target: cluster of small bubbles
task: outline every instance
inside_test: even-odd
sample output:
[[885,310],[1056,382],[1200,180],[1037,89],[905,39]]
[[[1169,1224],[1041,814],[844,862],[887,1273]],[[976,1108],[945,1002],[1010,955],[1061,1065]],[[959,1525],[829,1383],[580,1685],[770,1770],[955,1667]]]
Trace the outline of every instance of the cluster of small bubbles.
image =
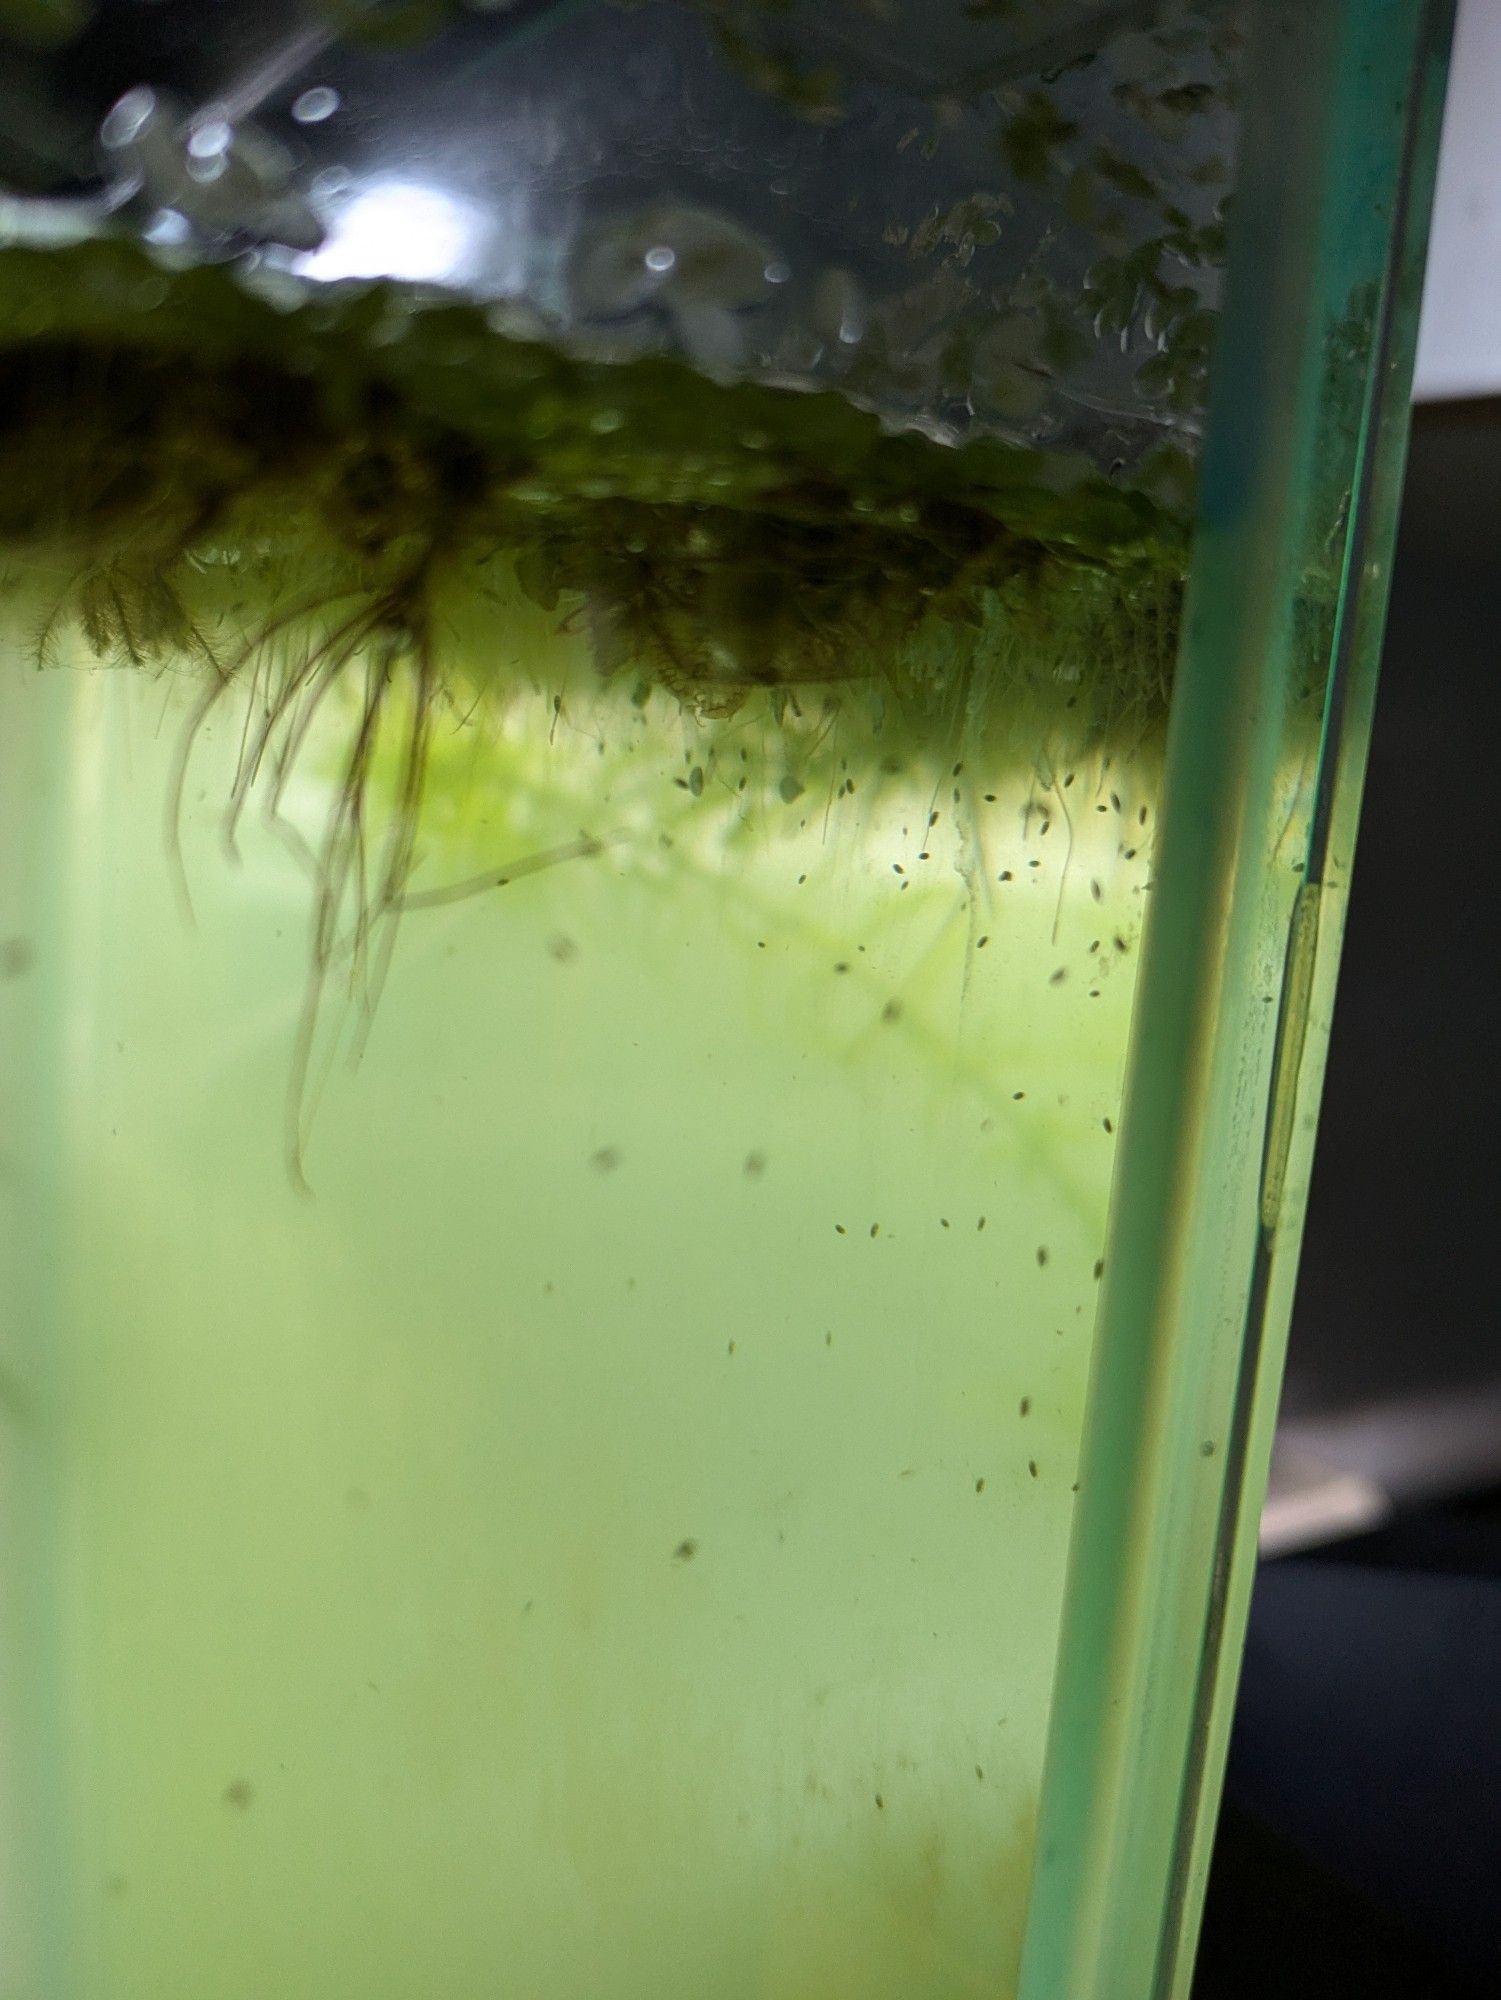
[[293,157],[271,135],[248,121],[236,123],[227,106],[213,101],[191,112],[167,92],[142,84],[124,92],[104,114],[97,133],[100,158],[111,182],[111,206],[135,201],[144,217],[142,235],[156,247],[195,244],[210,251],[244,238],[310,251],[323,241],[322,227],[297,183]]

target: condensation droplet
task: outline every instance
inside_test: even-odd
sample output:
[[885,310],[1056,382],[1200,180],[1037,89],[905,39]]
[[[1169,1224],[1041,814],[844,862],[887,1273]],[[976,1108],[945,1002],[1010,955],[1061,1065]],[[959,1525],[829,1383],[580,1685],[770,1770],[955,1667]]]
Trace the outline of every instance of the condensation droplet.
[[354,183],[353,174],[343,165],[332,165],[319,171],[308,186],[309,195],[316,201],[334,201],[349,193]]
[[195,124],[187,139],[187,151],[191,159],[202,161],[212,160],[225,154],[232,143],[233,131],[228,121],[222,118],[207,118]]
[[338,91],[329,86],[321,85],[304,90],[295,100],[291,108],[291,115],[296,122],[305,125],[321,123],[329,118],[338,110],[341,101]]
[[126,92],[105,115],[100,127],[100,140],[108,148],[117,149],[135,142],[156,111],[157,100],[153,89],[143,85]]
[[160,209],[142,232],[146,241],[158,246],[181,246],[190,240],[192,233],[191,225],[184,215],[173,209]]

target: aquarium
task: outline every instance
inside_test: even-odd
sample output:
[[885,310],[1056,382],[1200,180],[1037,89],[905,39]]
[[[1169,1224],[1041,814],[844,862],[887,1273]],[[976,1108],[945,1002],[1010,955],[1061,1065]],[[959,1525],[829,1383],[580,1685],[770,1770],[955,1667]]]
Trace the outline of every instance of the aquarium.
[[1286,1313],[1381,613],[1444,44],[1443,11],[1408,2],[1156,6],[354,5],[203,8],[6,0],[0,26],[0,1085],[4,1103],[0,1936],[16,2000],[395,2000],[448,1993],[550,2000],[1035,2000],[1184,1991]]

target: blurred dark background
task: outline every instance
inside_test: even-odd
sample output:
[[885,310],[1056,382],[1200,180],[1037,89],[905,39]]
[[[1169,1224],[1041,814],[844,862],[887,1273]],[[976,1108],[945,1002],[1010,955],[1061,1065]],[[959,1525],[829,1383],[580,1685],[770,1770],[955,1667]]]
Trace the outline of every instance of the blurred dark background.
[[1501,807],[1501,421],[1500,399],[1426,404],[1416,409],[1374,740],[1295,1314],[1278,1452],[1194,1992],[1196,2000],[1265,1995],[1459,2000],[1501,1992],[1501,1343],[1496,1339],[1501,1258],[1501,913],[1495,892]]

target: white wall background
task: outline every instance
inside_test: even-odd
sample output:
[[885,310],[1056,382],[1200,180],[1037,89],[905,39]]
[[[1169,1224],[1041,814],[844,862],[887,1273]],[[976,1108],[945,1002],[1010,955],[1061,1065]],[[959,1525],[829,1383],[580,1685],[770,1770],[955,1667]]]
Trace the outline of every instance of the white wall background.
[[1441,145],[1436,198],[1418,344],[1415,396],[1428,399],[1501,394],[1501,0],[1461,0]]

